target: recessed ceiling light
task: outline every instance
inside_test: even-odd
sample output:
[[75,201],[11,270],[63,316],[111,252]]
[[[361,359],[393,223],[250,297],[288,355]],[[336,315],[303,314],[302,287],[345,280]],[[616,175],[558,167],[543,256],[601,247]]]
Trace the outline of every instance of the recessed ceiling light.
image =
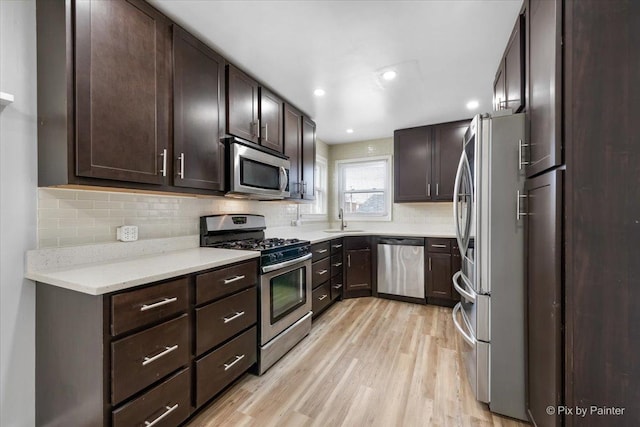
[[472,110],[477,109],[479,106],[479,102],[476,100],[471,100],[473,101],[469,101],[466,105],[467,109]]
[[320,88],[314,90],[314,95],[320,97],[324,96],[325,94],[325,90],[324,90]]
[[345,130],[347,131],[346,132],[350,134],[354,132],[354,130],[350,128]]
[[396,78],[397,74],[396,72],[392,70],[387,70],[389,71],[385,71],[382,75],[383,79],[387,80],[388,81],[392,80]]

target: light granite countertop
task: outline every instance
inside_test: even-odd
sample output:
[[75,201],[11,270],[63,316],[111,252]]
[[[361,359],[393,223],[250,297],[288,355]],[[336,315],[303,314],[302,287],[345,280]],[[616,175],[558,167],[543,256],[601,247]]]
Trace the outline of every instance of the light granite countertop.
[[[123,290],[137,286],[259,257],[259,253],[254,251],[230,250],[198,247],[199,241],[198,236],[184,236],[178,238],[152,239],[129,243],[116,242],[112,243],[27,251],[27,271],[24,277],[43,284],[56,286],[92,295],[99,295]],[[346,236],[368,235],[385,236],[456,238],[453,227],[441,225],[430,226],[410,224],[351,224],[345,231],[340,231],[326,223],[296,227],[270,227],[265,230],[266,237],[297,238],[316,243]],[[327,229],[337,231],[329,233]]]
[[24,277],[38,282],[92,295],[99,295],[126,289],[140,285],[154,282],[225,265],[258,257],[259,253],[254,251],[250,251],[204,248],[191,248],[151,255],[72,266],[48,270],[37,270],[27,271]]

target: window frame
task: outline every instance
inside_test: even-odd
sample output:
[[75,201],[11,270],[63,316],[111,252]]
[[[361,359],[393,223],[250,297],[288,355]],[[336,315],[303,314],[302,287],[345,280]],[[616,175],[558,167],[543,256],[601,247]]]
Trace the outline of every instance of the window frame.
[[[317,202],[317,198],[316,191],[323,192],[324,194],[324,204],[322,213],[304,213],[300,214],[300,218],[306,221],[317,221],[326,222],[328,219],[329,191],[329,163],[327,158],[320,155],[316,155],[314,171],[314,197],[316,198],[313,203],[304,204],[307,206],[314,206]],[[315,168],[321,165],[324,167],[324,180],[319,179],[323,172],[320,172],[318,177],[315,176]],[[324,184],[324,188],[320,184]]]
[[[336,209],[335,220],[339,220],[338,215],[339,208],[344,206],[344,199],[345,193],[363,193],[382,192],[384,196],[385,213],[381,214],[349,214],[345,212],[345,220],[356,221],[392,221],[392,216],[393,206],[392,202],[393,198],[393,168],[392,155],[386,155],[382,156],[376,156],[338,160],[335,161],[335,168],[337,175],[337,193],[338,209]],[[386,162],[386,167],[387,175],[385,181],[385,188],[381,190],[373,189],[349,191],[345,191],[344,186],[344,167],[348,165],[378,162],[380,161]]]

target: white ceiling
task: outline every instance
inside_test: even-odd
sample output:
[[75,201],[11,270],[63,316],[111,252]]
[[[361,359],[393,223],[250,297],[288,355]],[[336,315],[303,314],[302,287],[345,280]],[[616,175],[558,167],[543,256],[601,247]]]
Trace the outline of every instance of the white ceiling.
[[[308,114],[317,122],[317,137],[329,144],[390,137],[395,129],[468,118],[477,112],[491,110],[492,85],[496,69],[523,0],[428,1],[255,1],[149,0],[155,6],[234,63],[261,81]],[[389,83],[381,79],[378,74],[389,68],[396,70],[398,77]],[[476,112],[467,110],[466,103],[474,98],[480,105]],[[313,96],[313,90],[320,87],[327,91],[324,97]],[[347,128],[355,129],[351,135],[346,133]]]

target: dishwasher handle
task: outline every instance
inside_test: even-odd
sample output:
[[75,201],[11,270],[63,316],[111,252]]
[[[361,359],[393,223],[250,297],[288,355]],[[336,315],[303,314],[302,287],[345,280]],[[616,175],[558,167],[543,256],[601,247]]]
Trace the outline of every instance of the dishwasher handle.
[[388,237],[390,238],[385,237],[385,238],[378,238],[378,244],[383,245],[388,245],[409,246],[424,246],[424,238],[404,238]]

